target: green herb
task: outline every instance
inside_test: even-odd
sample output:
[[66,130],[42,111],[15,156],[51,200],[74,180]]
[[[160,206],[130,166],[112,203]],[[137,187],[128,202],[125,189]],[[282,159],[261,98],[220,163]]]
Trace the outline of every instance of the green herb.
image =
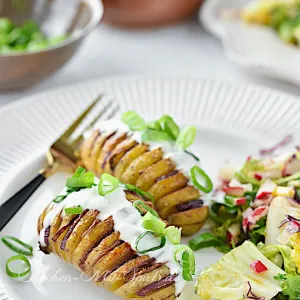
[[146,128],[146,124],[143,118],[138,115],[135,111],[126,111],[122,116],[122,122],[129,126],[130,130],[135,131],[140,131],[145,129]]
[[177,137],[178,138],[180,131],[179,127],[178,126],[175,122],[172,117],[168,116],[165,116],[164,121],[164,128],[165,132],[169,135],[172,140],[176,141]]
[[142,135],[142,140],[143,142],[152,141],[170,141],[170,137],[167,132],[163,131],[159,131],[150,129],[146,129]]
[[[202,191],[206,193],[207,193],[211,192],[213,188],[213,184],[210,178],[205,171],[198,166],[194,166],[191,170],[191,178],[194,185]],[[200,184],[197,178],[199,176],[204,181],[204,185]]]
[[223,242],[213,234],[208,232],[206,232],[199,235],[199,236],[194,238],[189,241],[189,245],[192,250],[195,251],[196,251],[203,248],[220,246],[224,243]]
[[[13,278],[19,278],[23,277],[27,275],[31,272],[31,266],[29,261],[25,256],[21,255],[17,255],[8,259],[6,263],[6,272],[8,275],[9,276]],[[13,272],[10,268],[10,263],[14,262],[12,261],[21,261],[25,263],[26,267],[24,271],[17,273]]]
[[[15,237],[11,236],[5,236],[1,238],[1,239],[4,244],[12,250],[16,252],[17,253],[29,256],[32,256],[33,254],[33,247],[30,245],[25,243],[19,239]],[[27,250],[25,250],[18,246],[14,245],[15,244],[10,241],[12,241],[20,245],[21,246],[26,249]]]
[[164,229],[163,233],[171,242],[171,243],[176,245],[180,243],[181,237],[181,229],[178,228],[174,226],[170,226],[165,229]]
[[[155,234],[155,233],[150,231],[146,231],[139,236],[136,241],[136,249],[138,253],[142,254],[146,254],[146,253],[154,251],[160,249],[164,247],[166,243],[166,237],[162,234]],[[160,239],[160,244],[157,246],[150,248],[151,249],[141,250],[139,248],[139,244],[147,235],[151,235],[155,237]]]
[[187,149],[188,147],[192,145],[196,137],[196,127],[194,126],[189,126],[181,130],[181,131],[176,141],[176,145],[181,148],[183,149]]
[[112,192],[120,186],[120,181],[116,178],[109,174],[105,173],[103,173],[100,178],[99,184],[98,187],[98,191],[99,195],[104,196]]
[[195,275],[195,257],[193,252],[191,248],[185,245],[179,245],[175,247],[173,257],[174,255],[174,259],[182,268],[182,273],[184,280],[189,281],[193,281],[193,275]]
[[147,212],[147,213],[142,219],[143,224],[142,222],[144,228],[157,234],[161,234],[166,227],[166,223],[151,214],[151,212]]
[[142,212],[139,208],[139,206],[146,210],[148,212],[149,212],[154,216],[158,218],[159,217],[158,213],[154,210],[152,209],[143,202],[143,201],[138,200],[133,202],[133,206],[142,214]]
[[200,158],[196,156],[196,155],[189,151],[185,149],[184,152],[192,156],[196,161],[200,162]]
[[80,214],[84,211],[83,210],[82,206],[78,206],[76,207],[72,207],[66,208],[64,209],[65,213],[65,214],[70,215],[76,214]]
[[145,199],[149,200],[153,203],[155,202],[154,198],[151,194],[140,189],[131,184],[124,184],[125,188],[139,195]]
[[281,286],[283,291],[282,292],[283,295],[288,296],[290,300],[300,300],[300,288],[299,290],[300,284],[300,276],[298,273],[297,275],[293,274],[278,274],[278,275],[274,277],[279,283]]

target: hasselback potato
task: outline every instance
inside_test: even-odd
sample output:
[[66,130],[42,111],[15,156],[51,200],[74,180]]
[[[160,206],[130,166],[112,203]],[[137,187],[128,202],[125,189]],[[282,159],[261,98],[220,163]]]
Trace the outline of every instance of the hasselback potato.
[[[145,299],[150,300],[175,299],[181,292],[185,283],[186,275],[179,262],[174,259],[174,251],[182,246],[173,243],[165,229],[170,229],[158,216],[156,212],[142,203],[140,196],[133,191],[128,189],[121,183],[111,183],[112,188],[108,190],[108,184],[93,178],[89,187],[85,180],[81,181],[86,186],[78,188],[78,178],[74,178],[76,186],[68,187],[49,204],[42,213],[38,221],[38,230],[40,237],[40,249],[47,254],[53,253],[93,279],[96,284],[108,290],[125,299]],[[158,233],[158,229],[153,227],[151,232],[146,230],[146,224],[141,222],[149,213],[154,222],[147,223],[162,226],[162,234]],[[150,249],[152,243],[161,237],[160,245]],[[180,231],[173,226],[170,231],[177,232],[180,242]],[[151,239],[143,240],[143,236],[150,233]],[[189,247],[183,245],[183,250]],[[102,191],[99,187],[102,183]],[[105,195],[101,196],[103,191]]]
[[130,131],[128,127],[119,121],[106,121],[98,123],[95,129],[86,134],[80,150],[80,156],[82,164],[88,169],[94,172],[98,176],[105,172],[119,178],[122,182],[135,185],[139,188],[151,194],[155,201],[155,208],[162,219],[166,220],[170,223],[182,228],[182,234],[187,236],[195,233],[200,230],[208,216],[208,207],[203,205],[200,192],[191,182],[190,177],[190,170],[194,165],[198,165],[197,159],[192,155],[182,150],[178,150],[167,141],[162,142],[142,141],[139,133]]

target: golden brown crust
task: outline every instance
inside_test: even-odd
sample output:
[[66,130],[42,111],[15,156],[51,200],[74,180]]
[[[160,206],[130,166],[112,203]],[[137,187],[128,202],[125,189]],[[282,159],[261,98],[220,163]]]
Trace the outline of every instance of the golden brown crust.
[[201,222],[203,223],[199,223],[190,225],[186,225],[182,226],[182,234],[185,236],[190,236],[196,233],[204,226],[205,222]]

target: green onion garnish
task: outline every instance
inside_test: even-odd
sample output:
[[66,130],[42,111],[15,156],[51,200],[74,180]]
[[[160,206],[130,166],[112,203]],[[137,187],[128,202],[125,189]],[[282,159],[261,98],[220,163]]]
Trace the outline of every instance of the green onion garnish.
[[77,175],[76,177],[68,178],[66,184],[67,188],[89,188],[93,186],[94,182],[94,174],[91,172],[85,172],[87,173],[83,173],[79,176]]
[[178,137],[180,132],[180,130],[178,126],[175,122],[172,117],[168,116],[165,116],[164,121],[164,129],[170,137],[171,139],[175,141]]
[[134,131],[138,131],[143,130],[146,128],[146,124],[144,120],[134,111],[126,111],[122,116],[122,122],[129,126],[130,130]]
[[69,207],[64,209],[64,211],[66,215],[80,214],[84,211],[83,210],[82,206],[78,206],[76,207]]
[[59,195],[57,196],[53,199],[54,204],[55,203],[60,203],[65,200],[68,195]]
[[185,128],[179,133],[179,135],[176,141],[176,145],[181,148],[185,149],[192,145],[195,139],[196,135],[196,127],[194,126],[190,126]]
[[148,199],[153,203],[155,202],[154,197],[149,193],[142,190],[131,184],[125,184],[125,188],[133,192],[134,192],[144,198]]
[[81,177],[86,171],[86,169],[81,166],[78,166],[74,173],[72,177]]
[[[33,254],[33,247],[30,245],[25,243],[19,239],[11,236],[5,236],[1,238],[2,242],[9,248],[17,253],[29,256],[32,256]],[[28,250],[21,249],[20,247],[16,246],[11,242],[9,241],[12,241],[20,245],[26,249]]]
[[[31,265],[29,261],[25,256],[21,255],[17,255],[8,259],[6,263],[6,273],[11,277],[15,278],[19,278],[23,277],[27,275],[31,272]],[[12,272],[9,266],[10,263],[14,261],[22,261],[25,263],[26,267],[27,268],[23,271],[18,273]]]
[[140,200],[138,200],[133,202],[133,206],[142,214],[141,210],[139,209],[139,205],[140,206],[148,212],[149,212],[154,216],[158,218],[159,217],[158,213],[154,210],[152,209],[148,206],[142,201]]
[[[162,234],[155,234],[155,233],[150,231],[146,231],[137,238],[136,243],[136,249],[138,253],[142,254],[146,254],[146,253],[160,249],[164,247],[166,243],[166,237]],[[147,235],[151,235],[155,237],[160,238],[160,245],[157,246],[146,250],[139,250],[138,247],[139,244],[142,239]]]
[[[194,254],[191,248],[185,245],[178,245],[174,250],[174,260],[183,268],[182,273],[184,280],[188,281],[192,281],[193,280],[193,276],[195,273],[195,259]],[[178,256],[180,257],[178,260]]]
[[147,128],[150,129],[160,131],[162,130],[161,124],[157,121],[151,121],[153,122],[148,122],[147,124]]
[[98,191],[99,195],[104,196],[112,192],[120,185],[120,181],[116,178],[109,174],[105,173],[103,173],[100,178],[99,184],[98,187]]
[[184,152],[192,156],[196,161],[200,162],[200,158],[198,157],[193,153],[187,150],[184,150]]
[[[198,166],[195,166],[191,168],[191,178],[194,185],[202,191],[206,193],[207,193],[211,192],[213,188],[213,184],[210,178],[205,171]],[[197,176],[201,176],[201,177],[205,182],[205,186],[199,183],[197,179]]]
[[147,213],[142,219],[144,228],[157,234],[161,234],[166,227],[166,223],[151,214],[151,212],[147,212]]
[[169,239],[171,243],[176,244],[174,245],[180,244],[181,236],[181,229],[178,228],[174,226],[170,226],[166,228],[165,228],[163,232],[164,235]]
[[197,251],[197,250],[209,247],[216,247],[221,245],[222,243],[216,236],[211,233],[207,232],[205,232],[194,238],[189,241],[189,245],[190,247],[193,251]]
[[170,137],[167,132],[163,131],[160,131],[148,129],[147,130],[146,129],[142,135],[142,142],[153,141],[170,141]]

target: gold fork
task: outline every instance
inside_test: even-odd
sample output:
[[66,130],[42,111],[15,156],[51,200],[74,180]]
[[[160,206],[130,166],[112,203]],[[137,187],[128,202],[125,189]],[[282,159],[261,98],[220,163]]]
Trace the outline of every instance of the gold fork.
[[[94,124],[99,120],[112,118],[117,112],[119,108],[116,103],[109,100],[96,113],[88,123],[87,119],[91,116],[93,111],[96,110],[96,105],[104,98],[101,94],[89,105],[71,125],[51,146],[46,154],[47,166],[39,172],[39,173],[35,178],[8,200],[0,207],[0,232],[12,218],[21,208],[27,201],[33,193],[45,180],[47,178],[57,171],[62,171],[73,172],[78,162],[78,157],[76,153],[86,131],[93,127]],[[77,130],[79,130],[82,125],[83,127],[79,135],[74,138],[73,137]],[[89,125],[85,125],[86,121]]]

